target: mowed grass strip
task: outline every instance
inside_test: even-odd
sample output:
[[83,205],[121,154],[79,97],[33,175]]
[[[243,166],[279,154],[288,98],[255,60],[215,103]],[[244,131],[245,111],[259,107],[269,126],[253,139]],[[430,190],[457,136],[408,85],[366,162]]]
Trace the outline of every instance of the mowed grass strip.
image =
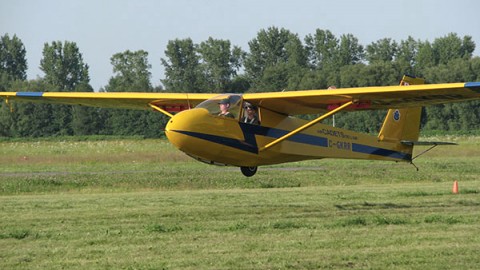
[[[460,142],[460,146],[438,147],[415,161],[419,171],[409,164],[371,161],[337,160],[306,161],[259,168],[257,176],[244,178],[237,168],[208,166],[190,159],[163,140],[128,140],[44,142],[0,142],[0,269],[296,269],[342,268],[365,269],[451,269],[474,269],[478,266],[480,203],[480,146],[478,137],[439,138]],[[452,194],[452,183],[459,180],[460,194]]]
[[470,181],[463,187],[471,192],[451,195],[450,187],[443,184],[430,183],[269,189],[172,191],[89,194],[56,194],[0,197],[0,254],[3,269],[82,269],[103,268],[126,269],[266,269],[291,268],[311,269],[328,268],[367,268],[442,269],[446,268],[471,269],[478,266],[478,251],[480,240],[480,222],[478,193],[473,191],[480,185],[480,181]]
[[[450,146],[438,147],[415,160],[415,164],[421,169],[417,172],[415,167],[407,163],[330,159],[299,162],[260,167],[256,175],[251,178],[245,178],[236,167],[223,167],[211,166],[198,162],[177,150],[165,140],[116,139],[100,141],[77,141],[73,140],[53,141],[0,142],[0,195],[52,193],[63,193],[122,192],[140,190],[174,190],[252,188],[280,188],[318,186],[356,185],[386,183],[427,182],[445,182],[477,180],[480,173],[480,137],[453,137],[451,138],[426,138],[430,140],[459,142],[460,146]],[[422,152],[427,147],[418,147],[414,155]]]

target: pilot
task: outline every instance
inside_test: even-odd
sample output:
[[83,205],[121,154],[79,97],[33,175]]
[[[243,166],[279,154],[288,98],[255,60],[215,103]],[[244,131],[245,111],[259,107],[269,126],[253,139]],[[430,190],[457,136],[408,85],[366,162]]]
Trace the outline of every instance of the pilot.
[[226,99],[223,99],[218,102],[220,110],[220,113],[217,115],[220,116],[228,118],[235,118],[234,115],[230,112],[229,111],[230,106],[230,102],[228,98],[224,98]]
[[241,119],[241,122],[251,124],[259,125],[260,123],[259,118],[258,120],[257,110],[256,106],[255,106],[248,102],[245,102],[244,107],[246,115]]

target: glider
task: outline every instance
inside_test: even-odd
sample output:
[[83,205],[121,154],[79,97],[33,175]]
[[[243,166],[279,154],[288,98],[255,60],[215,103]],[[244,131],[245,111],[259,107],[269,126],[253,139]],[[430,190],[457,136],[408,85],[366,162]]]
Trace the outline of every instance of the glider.
[[[313,159],[334,158],[401,161],[413,163],[412,153],[414,145],[436,145],[448,143],[418,141],[420,125],[421,107],[429,105],[480,99],[480,82],[433,84],[425,84],[423,79],[404,76],[399,86],[370,87],[261,93],[228,94],[178,93],[108,93],[56,92],[0,92],[0,97],[8,103],[15,101],[37,102],[115,108],[123,108],[145,110],[154,110],[170,117],[165,128],[166,136],[173,145],[193,158],[209,164],[238,166],[245,176],[254,176],[258,166]],[[341,111],[388,110],[378,137],[319,123]],[[312,114],[315,119],[307,121],[294,116]],[[243,120],[253,114],[257,121]],[[226,117],[224,113],[227,109],[230,116]]]

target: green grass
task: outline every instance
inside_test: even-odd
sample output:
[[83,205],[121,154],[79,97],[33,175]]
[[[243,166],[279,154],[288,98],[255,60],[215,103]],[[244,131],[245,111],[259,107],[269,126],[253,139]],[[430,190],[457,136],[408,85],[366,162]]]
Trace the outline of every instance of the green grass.
[[[480,137],[438,138],[457,141],[461,146],[439,147],[417,160],[418,173],[412,165],[372,161],[328,160],[293,163],[259,168],[257,175],[251,178],[244,178],[237,168],[208,166],[194,161],[176,150],[163,140],[118,139],[103,141],[0,141],[0,269],[323,269],[474,269],[478,267],[478,251],[480,247],[480,165]],[[459,182],[460,195],[450,193],[455,179]]]

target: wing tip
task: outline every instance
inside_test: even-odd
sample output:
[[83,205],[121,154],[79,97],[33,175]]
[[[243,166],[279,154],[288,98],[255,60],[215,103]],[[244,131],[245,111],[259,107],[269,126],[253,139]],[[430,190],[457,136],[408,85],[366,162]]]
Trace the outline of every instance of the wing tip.
[[466,82],[464,85],[465,88],[468,88],[478,93],[480,93],[480,82]]

